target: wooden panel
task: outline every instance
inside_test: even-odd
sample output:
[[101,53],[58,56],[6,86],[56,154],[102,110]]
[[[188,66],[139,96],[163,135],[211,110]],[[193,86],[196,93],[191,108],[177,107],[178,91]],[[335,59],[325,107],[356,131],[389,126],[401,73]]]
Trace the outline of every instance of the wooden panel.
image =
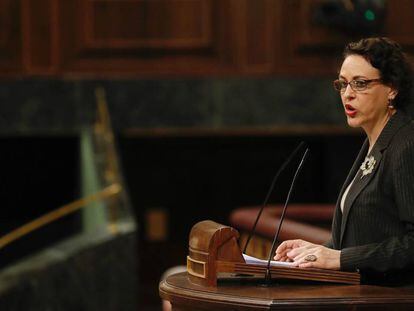
[[223,40],[223,34],[216,28],[217,24],[225,26],[228,17],[220,10],[233,5],[231,0],[117,0],[87,0],[61,1],[61,50],[62,70],[67,73],[98,73],[147,74],[187,74],[231,71],[233,59],[226,57],[226,53],[219,53],[233,49],[232,37]]
[[[276,37],[278,49],[275,50],[276,64],[274,72],[280,74],[306,75],[311,76],[329,75],[330,76],[335,74],[340,63],[341,59],[341,53],[346,43],[359,39],[360,35],[352,36],[331,27],[320,25],[314,21],[313,17],[315,9],[325,1],[321,0],[283,0],[278,2],[279,6],[277,10],[278,14],[276,21],[280,21],[277,30]],[[383,35],[391,38],[402,44],[407,52],[414,52],[414,2],[409,0],[396,0],[392,1],[387,1],[386,16]]]
[[52,74],[56,72],[57,58],[57,39],[59,34],[57,25],[58,15],[58,4],[57,0],[23,0],[22,14],[23,36],[23,55],[24,69],[27,74],[38,74],[36,75]]
[[240,49],[244,56],[242,60],[243,71],[249,73],[271,73],[274,59],[274,39],[275,17],[275,11],[277,8],[276,2],[272,0],[248,0],[244,7],[244,19],[240,23],[243,39]]
[[1,0],[0,3],[0,47],[4,49],[7,39],[7,31],[10,30],[10,24],[11,24],[9,12],[10,8],[9,9],[10,1],[5,0]]
[[[0,75],[84,75],[99,76],[104,75],[143,76],[188,75],[197,76],[220,75],[256,75],[333,76],[340,64],[341,52],[345,43],[355,39],[334,28],[317,24],[313,18],[314,12],[325,0],[70,0],[0,0]],[[384,34],[400,42],[407,51],[414,55],[414,2],[410,0],[386,1],[387,7]]]
[[169,48],[203,48],[211,46],[211,30],[212,24],[211,1],[207,0],[165,0],[161,1],[137,0],[112,1],[107,0],[89,0],[86,4],[86,11],[90,14],[84,15],[85,19],[87,42],[92,46],[102,48],[158,48],[162,49]]
[[275,51],[277,62],[275,71],[282,74],[319,75],[334,74],[338,65],[342,49],[345,43],[353,39],[333,29],[315,24],[312,19],[313,11],[323,0],[285,0],[279,2],[278,17],[279,24],[277,34],[277,44],[279,48]]
[[10,0],[0,0],[0,69],[1,75],[10,74],[15,74],[21,71],[22,63],[21,58],[22,47],[21,46],[21,32],[20,21],[21,23],[20,10],[21,6],[20,1]]
[[395,0],[393,1],[388,1],[387,4],[386,29],[386,34],[398,42],[403,45],[407,52],[414,53],[414,2],[410,0]]

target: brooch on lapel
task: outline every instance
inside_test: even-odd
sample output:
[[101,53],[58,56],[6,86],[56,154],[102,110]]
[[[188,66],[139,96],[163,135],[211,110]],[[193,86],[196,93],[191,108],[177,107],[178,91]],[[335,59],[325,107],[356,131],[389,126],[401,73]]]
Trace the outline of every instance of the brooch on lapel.
[[376,161],[374,157],[372,156],[368,156],[370,157],[366,157],[364,161],[360,167],[361,171],[362,169],[362,174],[361,179],[365,176],[371,173],[372,173],[373,170],[376,163]]

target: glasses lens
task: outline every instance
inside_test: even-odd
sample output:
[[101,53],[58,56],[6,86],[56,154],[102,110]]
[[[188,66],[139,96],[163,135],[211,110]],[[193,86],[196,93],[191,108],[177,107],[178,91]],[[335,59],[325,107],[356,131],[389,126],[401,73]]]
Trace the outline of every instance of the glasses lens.
[[335,80],[333,83],[334,87],[337,91],[341,91],[346,88],[347,83],[343,81],[339,80]]
[[354,90],[358,91],[362,91],[366,89],[368,84],[368,82],[364,80],[353,80],[352,82],[351,80],[351,85]]

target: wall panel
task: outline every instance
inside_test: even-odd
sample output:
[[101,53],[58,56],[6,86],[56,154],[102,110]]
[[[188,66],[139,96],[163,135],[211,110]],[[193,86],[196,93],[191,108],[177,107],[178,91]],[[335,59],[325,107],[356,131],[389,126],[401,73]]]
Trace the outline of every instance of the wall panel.
[[83,17],[87,17],[84,21],[87,42],[94,48],[134,49],[147,48],[160,49],[207,48],[212,45],[211,38],[212,17],[211,12],[211,1],[202,0],[198,1],[184,0],[154,1],[121,1],[96,0],[86,2],[86,10],[89,14]]
[[0,0],[0,75],[3,76],[3,75],[20,73],[22,68],[22,62],[21,58],[22,52],[22,46],[21,16],[20,12],[21,6],[20,1],[10,0]]
[[58,42],[59,30],[57,22],[59,17],[58,12],[58,0],[23,0],[22,3],[23,4],[21,12],[22,16],[23,38],[23,57],[24,69],[26,73],[34,75],[55,74],[57,69],[58,57]]
[[387,11],[386,28],[390,36],[395,40],[404,46],[410,53],[414,53],[414,2],[410,0],[399,0],[395,1],[387,1]]
[[246,3],[244,15],[244,19],[240,24],[244,26],[242,29],[242,34],[245,39],[242,46],[240,48],[244,53],[243,66],[244,72],[258,74],[265,73],[271,73],[274,62],[274,34],[276,25],[275,14],[277,9],[276,2],[271,0],[263,0],[251,1],[251,0]]
[[275,71],[282,74],[292,74],[323,75],[335,72],[340,54],[344,44],[351,39],[335,30],[315,24],[312,17],[314,9],[323,1],[317,0],[292,0],[290,1],[281,1],[278,9],[279,13],[279,22],[277,36],[278,48],[275,52],[277,60]]
[[220,40],[221,32],[214,28],[216,24],[222,24],[221,18],[225,18],[216,7],[223,7],[227,1],[201,0],[125,0],[121,1],[103,0],[76,0],[77,6],[61,1],[62,29],[62,61],[63,71],[67,72],[104,73],[121,73],[141,75],[146,74],[185,74],[221,71],[229,70],[224,57],[217,53],[224,50],[217,45],[224,41]]
[[[358,40],[361,35],[347,33],[333,27],[319,25],[314,18],[315,11],[325,0],[284,0],[278,1],[277,18],[279,22],[276,35],[276,46],[275,53],[276,61],[273,73],[293,75],[322,76],[335,74],[340,63],[342,50],[347,42]],[[382,36],[387,36],[402,44],[406,52],[414,52],[414,2],[409,0],[386,1],[386,13]]]
[[[340,53],[345,43],[358,37],[352,36],[332,27],[319,25],[314,18],[314,12],[325,0],[70,0],[0,0],[0,65],[1,75],[35,75],[112,77],[116,76],[135,77],[170,76],[267,76],[271,75],[314,76],[331,76],[336,72],[340,59]],[[386,15],[383,34],[401,43],[410,53],[414,53],[414,2],[409,0],[386,1]]]

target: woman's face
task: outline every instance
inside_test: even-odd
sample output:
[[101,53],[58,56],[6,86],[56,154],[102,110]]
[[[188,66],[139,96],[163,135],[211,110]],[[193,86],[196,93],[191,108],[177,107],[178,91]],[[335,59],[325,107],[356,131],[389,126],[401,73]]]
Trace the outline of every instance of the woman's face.
[[[341,92],[341,97],[348,123],[352,127],[361,127],[368,131],[374,128],[376,124],[387,118],[389,111],[388,105],[389,99],[393,99],[397,93],[390,87],[385,85],[378,81],[374,81],[368,84],[365,90],[353,90],[349,84]],[[363,57],[359,55],[348,55],[345,59],[340,69],[339,80],[346,82],[350,82],[354,80],[369,80],[381,78],[379,70],[375,68]]]

